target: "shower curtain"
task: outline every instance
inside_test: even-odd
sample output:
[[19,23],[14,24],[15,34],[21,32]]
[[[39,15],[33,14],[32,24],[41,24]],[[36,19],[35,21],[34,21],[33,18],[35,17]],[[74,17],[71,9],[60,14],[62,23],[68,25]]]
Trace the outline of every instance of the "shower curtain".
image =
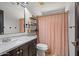
[[40,43],[44,43],[48,45],[48,52],[52,54],[52,55],[56,54],[54,55],[63,56],[67,56],[68,54],[68,26],[67,28],[68,24],[68,16],[67,18],[68,14],[69,13],[57,13],[59,14],[55,14],[46,16],[39,16],[38,19],[38,28],[39,30],[38,35],[38,39]]

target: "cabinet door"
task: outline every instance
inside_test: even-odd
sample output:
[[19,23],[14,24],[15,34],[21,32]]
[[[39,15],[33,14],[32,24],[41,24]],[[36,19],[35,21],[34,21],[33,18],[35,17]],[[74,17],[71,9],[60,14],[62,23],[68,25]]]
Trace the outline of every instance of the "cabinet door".
[[36,56],[36,42],[38,41],[34,40],[30,42],[29,45],[29,56]]
[[17,48],[13,50],[9,52],[8,52],[10,56],[19,56],[20,55],[19,48]]
[[5,54],[1,55],[4,56],[19,56],[20,55],[19,48],[17,48],[15,49],[10,51]]
[[1,56],[28,56],[28,44],[25,44],[21,46],[7,53]]
[[25,44],[21,46],[20,49],[20,56],[28,56],[28,44]]

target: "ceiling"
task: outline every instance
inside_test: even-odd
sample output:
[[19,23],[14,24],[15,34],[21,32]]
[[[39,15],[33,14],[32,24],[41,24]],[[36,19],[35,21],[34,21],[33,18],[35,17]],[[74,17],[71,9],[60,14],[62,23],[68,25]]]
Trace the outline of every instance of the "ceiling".
[[27,6],[26,4],[27,9],[32,13],[30,14],[37,16],[38,15],[42,15],[43,12],[46,12],[56,10],[63,8],[68,8],[69,6],[72,2],[43,2],[42,4],[39,2],[28,2]]

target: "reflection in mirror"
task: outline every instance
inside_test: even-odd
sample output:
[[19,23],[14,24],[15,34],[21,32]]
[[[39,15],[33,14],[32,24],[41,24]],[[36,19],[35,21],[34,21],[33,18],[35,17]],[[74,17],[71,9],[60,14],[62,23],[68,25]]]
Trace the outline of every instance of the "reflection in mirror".
[[25,8],[21,5],[19,3],[13,2],[0,2],[0,34],[4,34],[17,33],[21,33],[25,32],[25,25],[24,27],[25,23],[25,21],[24,18],[25,20],[24,15],[24,10]]

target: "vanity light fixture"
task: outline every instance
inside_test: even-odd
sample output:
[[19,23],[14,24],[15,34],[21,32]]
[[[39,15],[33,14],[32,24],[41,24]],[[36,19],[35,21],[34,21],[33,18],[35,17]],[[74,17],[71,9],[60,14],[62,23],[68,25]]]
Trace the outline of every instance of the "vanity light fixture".
[[27,2],[16,2],[17,4],[18,6],[18,4],[25,8],[27,4],[30,4]]
[[11,2],[11,4],[15,5],[13,4],[19,5],[25,8],[27,4],[30,4],[27,2]]

